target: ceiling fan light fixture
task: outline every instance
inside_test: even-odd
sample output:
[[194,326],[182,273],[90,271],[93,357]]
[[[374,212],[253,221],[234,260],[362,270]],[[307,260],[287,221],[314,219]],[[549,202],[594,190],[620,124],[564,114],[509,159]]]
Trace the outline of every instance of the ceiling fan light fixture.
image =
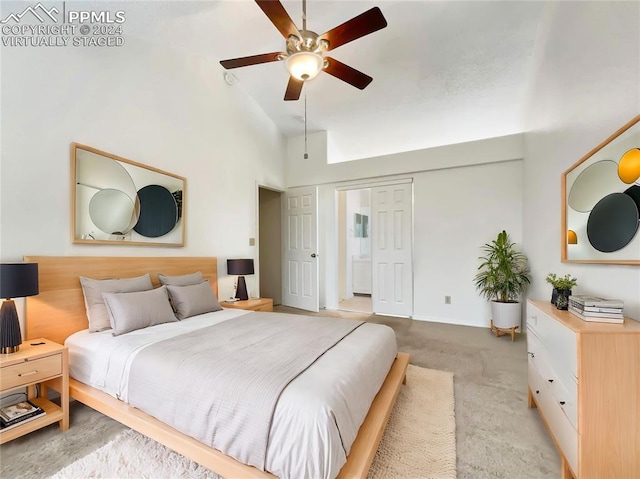
[[294,53],[288,56],[285,63],[287,69],[294,78],[304,81],[310,80],[317,76],[320,71],[322,70],[324,63],[323,57],[316,53],[308,51],[304,51]]

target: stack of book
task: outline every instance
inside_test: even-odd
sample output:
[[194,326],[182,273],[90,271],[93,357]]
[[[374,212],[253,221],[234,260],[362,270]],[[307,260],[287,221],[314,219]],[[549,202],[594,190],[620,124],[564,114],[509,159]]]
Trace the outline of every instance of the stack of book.
[[41,416],[47,414],[44,410],[28,400],[16,404],[0,408],[0,431],[4,431],[12,428],[29,421],[34,420]]
[[624,323],[623,308],[623,301],[619,300],[609,299],[583,295],[571,295],[569,298],[568,311],[585,321],[616,323]]

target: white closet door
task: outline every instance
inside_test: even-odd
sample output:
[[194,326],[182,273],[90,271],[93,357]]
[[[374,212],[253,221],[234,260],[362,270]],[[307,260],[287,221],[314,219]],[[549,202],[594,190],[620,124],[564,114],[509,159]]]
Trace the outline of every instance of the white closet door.
[[373,187],[371,196],[372,206],[372,222],[371,226],[372,238],[372,305],[374,313],[402,316],[412,316],[413,312],[412,232],[412,208],[413,202],[412,183]]
[[283,204],[283,230],[284,243],[283,266],[283,305],[315,312],[319,312],[319,285],[317,252],[318,236],[317,187],[312,187],[290,189],[285,193]]

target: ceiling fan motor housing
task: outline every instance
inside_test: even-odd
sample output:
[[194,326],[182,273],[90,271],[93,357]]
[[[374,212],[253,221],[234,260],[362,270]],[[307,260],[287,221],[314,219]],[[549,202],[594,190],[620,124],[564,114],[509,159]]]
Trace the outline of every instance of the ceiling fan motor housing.
[[324,39],[318,39],[319,35],[313,31],[307,30],[300,30],[300,37],[294,35],[290,35],[287,40],[287,52],[289,55],[300,52],[311,52],[321,54],[328,49],[329,45],[328,41]]

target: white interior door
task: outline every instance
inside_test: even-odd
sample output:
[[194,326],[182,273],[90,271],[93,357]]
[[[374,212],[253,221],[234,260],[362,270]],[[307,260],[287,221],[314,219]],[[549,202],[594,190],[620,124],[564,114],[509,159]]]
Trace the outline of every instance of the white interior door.
[[284,243],[283,266],[283,304],[289,306],[315,312],[319,311],[319,285],[317,252],[318,236],[317,187],[305,187],[291,189],[284,193],[283,210],[283,233]]
[[372,187],[371,194],[372,222],[371,226],[372,238],[372,305],[374,313],[402,316],[411,316],[413,312],[412,234],[412,183],[398,184]]

